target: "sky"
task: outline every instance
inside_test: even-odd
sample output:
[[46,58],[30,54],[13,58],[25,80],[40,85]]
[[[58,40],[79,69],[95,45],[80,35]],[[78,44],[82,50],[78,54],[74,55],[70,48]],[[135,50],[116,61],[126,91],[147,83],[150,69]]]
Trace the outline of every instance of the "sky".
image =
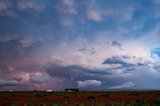
[[39,90],[54,89],[77,88],[85,90],[97,90],[130,89],[160,89],[160,11],[160,0],[0,0],[0,90]]

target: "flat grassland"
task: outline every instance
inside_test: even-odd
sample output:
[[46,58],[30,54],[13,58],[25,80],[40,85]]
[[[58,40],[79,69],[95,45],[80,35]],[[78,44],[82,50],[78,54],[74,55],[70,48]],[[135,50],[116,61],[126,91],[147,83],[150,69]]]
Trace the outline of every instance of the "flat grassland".
[[70,92],[56,92],[36,91],[15,91],[11,92],[3,91],[4,92],[0,92],[0,106],[160,106],[160,91],[88,91]]

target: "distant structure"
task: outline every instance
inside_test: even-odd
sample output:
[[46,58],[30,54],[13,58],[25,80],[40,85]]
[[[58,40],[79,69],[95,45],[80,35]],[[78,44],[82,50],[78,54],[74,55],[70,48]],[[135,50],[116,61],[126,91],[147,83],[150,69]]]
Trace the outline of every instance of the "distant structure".
[[9,92],[13,92],[13,90],[9,90]]
[[52,92],[54,90],[46,90],[46,92]]
[[65,92],[78,92],[80,90],[77,88],[69,88],[65,89]]

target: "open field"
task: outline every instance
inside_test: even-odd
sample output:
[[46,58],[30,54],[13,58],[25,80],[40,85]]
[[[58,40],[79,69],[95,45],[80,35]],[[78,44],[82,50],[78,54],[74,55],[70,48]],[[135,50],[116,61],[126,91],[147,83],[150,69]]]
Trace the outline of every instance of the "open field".
[[70,92],[55,92],[35,91],[23,91],[25,92],[19,91],[16,92],[0,92],[0,106],[160,106],[160,91],[88,91]]

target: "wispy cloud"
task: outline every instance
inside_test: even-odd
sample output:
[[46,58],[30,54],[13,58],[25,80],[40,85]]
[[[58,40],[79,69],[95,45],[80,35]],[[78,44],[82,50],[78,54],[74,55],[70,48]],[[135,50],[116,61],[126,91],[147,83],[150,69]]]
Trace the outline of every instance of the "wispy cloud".
[[77,13],[76,4],[76,0],[59,0],[59,4],[56,6],[58,11],[61,13],[67,14],[76,15]]
[[0,16],[7,17],[15,17],[15,15],[14,11],[11,10],[11,9],[13,6],[12,2],[11,2],[7,0],[1,0],[0,3]]
[[45,4],[42,3],[37,1],[32,0],[28,0],[24,1],[25,0],[19,0],[17,3],[17,8],[20,10],[28,10],[29,9],[34,10],[40,12],[44,10],[45,10],[46,7]]
[[8,10],[12,5],[12,3],[6,0],[2,0],[1,2],[0,0],[0,11],[4,10]]
[[91,10],[91,9],[87,11],[87,15],[88,19],[95,21],[100,21],[104,18],[103,17],[100,11],[96,10]]
[[160,0],[151,0],[152,2],[156,4],[160,4]]

